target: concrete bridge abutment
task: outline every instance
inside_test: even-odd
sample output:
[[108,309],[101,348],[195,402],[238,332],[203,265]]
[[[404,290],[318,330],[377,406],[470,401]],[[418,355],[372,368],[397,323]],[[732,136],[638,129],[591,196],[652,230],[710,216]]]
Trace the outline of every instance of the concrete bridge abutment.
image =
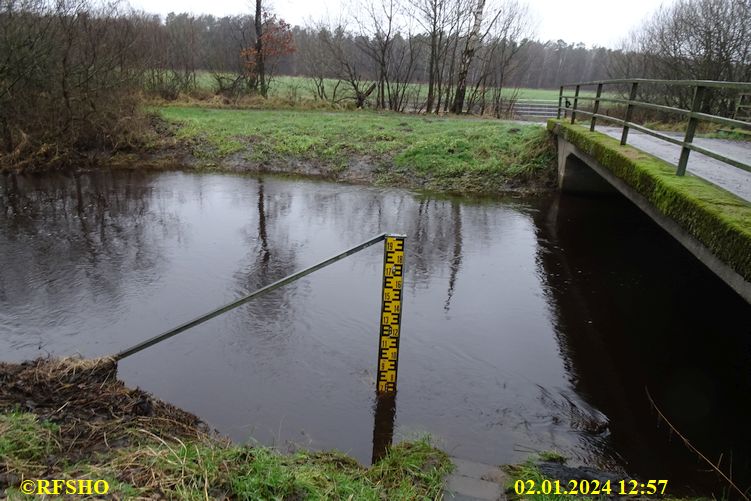
[[558,137],[558,185],[561,190],[566,193],[597,194],[613,194],[618,192],[606,179],[591,167],[589,163],[580,157],[581,153],[577,151],[576,147],[561,137]]
[[722,260],[711,250],[674,219],[660,211],[647,197],[615,174],[596,159],[567,140],[562,134],[557,134],[558,156],[558,185],[562,192],[584,194],[602,194],[619,192],[637,206],[661,227],[677,240],[698,259],[748,302],[751,303],[751,282]]

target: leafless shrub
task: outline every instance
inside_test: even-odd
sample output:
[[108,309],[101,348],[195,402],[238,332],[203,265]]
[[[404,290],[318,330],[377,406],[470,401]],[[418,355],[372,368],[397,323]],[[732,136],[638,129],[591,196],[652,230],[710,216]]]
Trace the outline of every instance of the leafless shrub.
[[135,49],[143,32],[143,18],[127,12],[117,4],[95,7],[86,0],[61,0],[51,4],[41,0],[0,0],[0,122],[0,166],[19,168],[45,163],[62,163],[71,159],[73,152],[85,152],[104,148],[117,149],[131,144],[137,135],[138,123],[137,97],[132,90],[140,84],[144,63],[142,53]]
[[[660,8],[643,22],[641,28],[634,32],[623,42],[621,53],[611,61],[612,75],[618,77],[636,77],[660,79],[711,80],[749,82],[751,78],[751,0],[678,0],[674,3]],[[640,89],[638,98],[684,109],[689,108],[693,98],[692,87],[667,87],[654,84]],[[731,116],[738,98],[736,92],[713,90],[705,94],[700,107],[702,112]],[[653,112],[649,118],[656,120],[669,120],[670,118]]]

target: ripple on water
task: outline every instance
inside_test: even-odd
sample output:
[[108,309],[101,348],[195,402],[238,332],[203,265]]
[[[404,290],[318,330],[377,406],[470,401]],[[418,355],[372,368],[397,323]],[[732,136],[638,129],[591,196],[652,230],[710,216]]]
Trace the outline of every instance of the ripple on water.
[[[687,431],[715,455],[732,448],[738,471],[751,471],[751,443],[746,421],[751,384],[727,368],[751,366],[747,344],[749,310],[639,212],[617,200],[568,197],[552,199],[477,200],[423,195],[402,191],[268,178],[133,172],[81,175],[81,190],[66,177],[18,178],[18,192],[9,197],[0,189],[0,247],[0,354],[16,360],[48,353],[98,355],[116,352],[384,231],[408,234],[399,384],[395,418],[397,436],[428,431],[453,454],[492,464],[523,460],[530,451],[556,449],[579,461],[596,465],[626,464],[632,474],[695,483],[693,458],[668,440],[644,400],[645,384],[660,398],[670,394],[669,384],[690,367],[713,374],[715,394],[701,397],[715,405],[714,422],[691,423]],[[119,375],[130,383],[197,414],[238,441],[252,437],[266,444],[291,442],[344,450],[367,462],[371,458],[382,252],[377,245],[120,363]]]

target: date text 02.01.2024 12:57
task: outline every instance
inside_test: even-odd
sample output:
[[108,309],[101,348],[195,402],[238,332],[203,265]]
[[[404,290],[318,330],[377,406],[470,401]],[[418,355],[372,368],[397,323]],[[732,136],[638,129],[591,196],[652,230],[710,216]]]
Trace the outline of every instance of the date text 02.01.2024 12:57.
[[604,482],[597,480],[571,480],[563,483],[559,480],[544,480],[539,483],[533,480],[520,480],[515,481],[514,488],[516,495],[552,494],[557,495],[619,495],[624,496],[664,494],[667,486],[668,480],[650,480],[643,483],[636,480],[622,480],[615,482],[608,480]]

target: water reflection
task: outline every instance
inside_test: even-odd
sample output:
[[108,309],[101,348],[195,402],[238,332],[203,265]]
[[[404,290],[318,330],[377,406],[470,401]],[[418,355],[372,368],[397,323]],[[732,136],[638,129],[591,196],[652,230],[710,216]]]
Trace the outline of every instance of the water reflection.
[[[0,203],[2,208],[0,247],[4,262],[0,269],[0,294],[3,304],[0,314],[0,331],[15,349],[25,346],[44,351],[54,348],[46,333],[68,337],[77,335],[77,325],[68,323],[66,319],[79,313],[82,305],[93,303],[106,306],[99,310],[102,326],[117,313],[117,306],[129,292],[126,282],[148,285],[158,280],[163,262],[163,241],[166,237],[179,239],[184,230],[179,214],[166,212],[159,207],[163,200],[155,196],[141,177],[131,174],[115,177],[96,174],[88,176],[24,176],[10,175],[5,178]],[[18,326],[23,318],[23,332],[9,326]],[[79,351],[79,346],[68,344],[70,351]]]
[[[247,254],[234,274],[236,296],[242,296],[278,280],[297,271],[301,268],[297,254],[300,246],[290,238],[286,220],[291,209],[290,197],[276,193],[266,194],[264,179],[252,181],[256,185],[254,205],[250,205],[252,199],[236,196],[234,202],[239,209],[247,215],[247,222],[240,231],[244,242],[242,247],[247,249]],[[248,304],[229,317],[233,325],[232,330],[243,335],[234,337],[232,342],[236,348],[249,352],[261,347],[269,352],[267,356],[277,356],[285,350],[290,337],[289,333],[294,330],[294,316],[295,302],[300,300],[300,295],[309,293],[303,288],[284,287]]]
[[449,453],[491,464],[524,460],[530,450],[556,449],[586,464],[620,466],[632,473],[688,483],[698,467],[679,444],[669,442],[645,401],[645,386],[698,444],[715,454],[733,452],[734,471],[748,470],[749,435],[744,420],[749,413],[749,308],[644,217],[613,199],[472,200],[335,184],[220,175],[101,173],[76,176],[5,176],[0,193],[0,350],[6,359],[30,358],[41,352],[98,355],[114,352],[238,297],[384,231],[408,234],[400,364],[399,413],[395,401],[374,400],[382,251],[373,247],[122,362],[120,376],[198,415],[239,442],[253,438],[266,444],[342,449],[367,463],[392,440],[429,431]]
[[546,293],[555,310],[555,328],[576,393],[608,416],[608,437],[604,445],[632,472],[647,478],[668,478],[676,490],[691,484],[702,492],[722,493],[718,478],[660,423],[647,398],[647,388],[661,408],[699,450],[734,473],[734,478],[740,485],[751,485],[751,432],[743,423],[751,408],[747,395],[751,392],[751,381],[748,368],[751,364],[751,308],[644,215],[621,197],[590,198],[558,195],[537,217],[541,245],[539,257],[544,273]]
[[385,456],[393,442],[396,413],[396,393],[384,393],[375,396],[374,410],[373,447],[371,461],[374,464]]
[[453,295],[457,278],[461,264],[462,256],[462,240],[461,217],[461,208],[458,202],[452,200],[451,209],[453,228],[453,239],[454,241],[453,252],[450,263],[450,273],[447,297],[444,307],[445,312],[449,311],[451,299]]
[[263,180],[258,180],[258,235],[261,241],[261,261],[265,267],[268,263],[271,254],[270,253],[268,241],[268,235],[266,229],[266,224],[265,201],[263,187]]

